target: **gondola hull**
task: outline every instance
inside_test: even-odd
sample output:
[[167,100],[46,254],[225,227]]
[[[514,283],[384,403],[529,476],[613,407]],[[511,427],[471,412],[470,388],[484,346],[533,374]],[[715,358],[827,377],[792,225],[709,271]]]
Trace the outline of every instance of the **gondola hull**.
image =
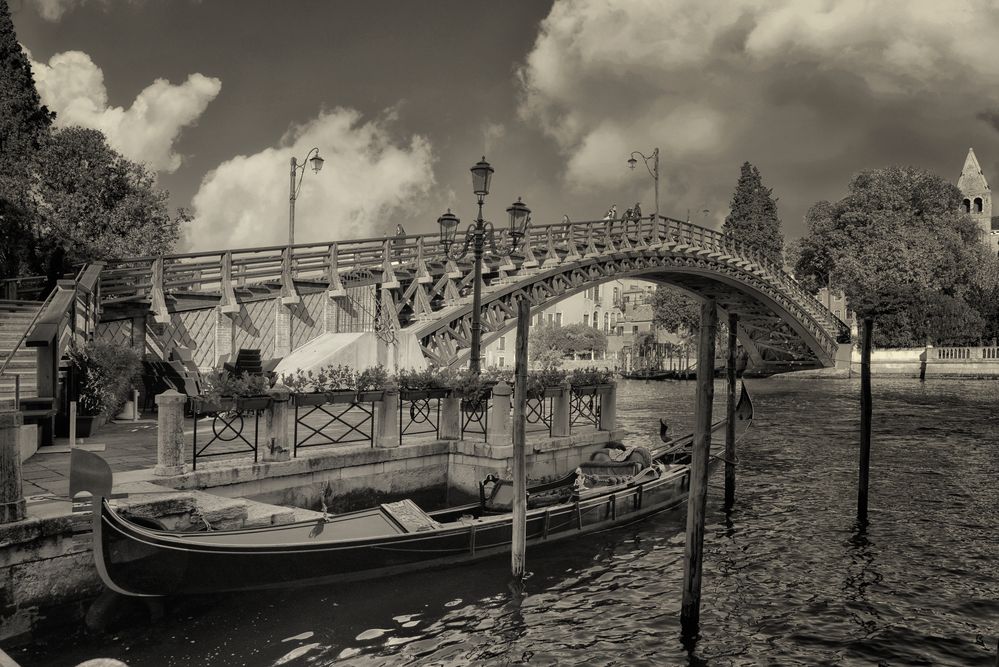
[[[512,531],[510,514],[451,524],[432,530],[324,542],[322,533],[336,528],[336,523],[307,522],[253,530],[179,534],[143,528],[121,518],[103,501],[95,534],[99,546],[98,561],[102,577],[111,588],[128,595],[160,595],[193,594],[315,584],[383,576],[400,572],[474,560],[509,551]],[[529,547],[621,524],[676,506],[686,499],[689,482],[689,467],[677,465],[675,473],[645,484],[528,512],[527,535]],[[225,541],[208,539],[216,535],[225,535]]]

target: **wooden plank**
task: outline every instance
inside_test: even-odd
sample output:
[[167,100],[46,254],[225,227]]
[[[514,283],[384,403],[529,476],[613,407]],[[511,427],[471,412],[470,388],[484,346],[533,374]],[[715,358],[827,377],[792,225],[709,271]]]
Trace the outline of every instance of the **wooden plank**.
[[731,508],[734,503],[736,480],[735,420],[737,369],[737,333],[739,317],[734,313],[729,313],[728,320],[727,392],[726,414],[727,418],[725,448],[725,506]]
[[526,405],[527,383],[528,340],[530,321],[530,304],[525,298],[518,301],[518,315],[516,339],[514,403],[513,410],[513,515],[511,565],[513,578],[520,580],[523,576],[525,567],[526,547],[527,481],[525,444],[526,438]]
[[681,613],[681,627],[684,635],[691,638],[698,635],[702,572],[703,545],[712,418],[713,386],[713,373],[699,371],[713,368],[718,315],[715,300],[707,299],[702,305],[700,319],[700,337],[698,349],[698,369],[696,385],[695,427],[691,458],[686,537],[684,556],[684,574]]
[[232,278],[232,253],[228,251],[222,254],[221,271],[221,282],[220,286],[221,296],[219,303],[220,309],[222,313],[238,313],[240,309],[239,303],[235,293]]

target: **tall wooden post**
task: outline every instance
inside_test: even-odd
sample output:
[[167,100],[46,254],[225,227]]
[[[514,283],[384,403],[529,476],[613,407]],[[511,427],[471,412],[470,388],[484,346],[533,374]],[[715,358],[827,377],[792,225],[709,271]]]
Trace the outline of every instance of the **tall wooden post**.
[[871,437],[872,409],[871,382],[871,368],[872,336],[874,323],[873,318],[865,317],[862,322],[861,387],[861,414],[860,459],[858,489],[858,510],[857,515],[859,523],[866,524],[868,519],[868,497]]
[[515,366],[513,449],[513,515],[511,564],[513,577],[519,579],[523,577],[525,564],[526,542],[527,488],[525,443],[526,435],[526,409],[528,346],[528,338],[530,319],[530,305],[525,298],[518,302]]
[[725,458],[725,506],[729,508],[734,504],[736,480],[735,460],[736,456],[735,426],[736,391],[737,373],[736,369],[737,359],[737,337],[738,315],[734,313],[729,313],[728,322],[727,391]]
[[713,373],[709,371],[713,366],[717,325],[717,307],[714,299],[709,299],[702,305],[700,319],[700,335],[698,351],[696,383],[695,427],[691,459],[686,538],[684,557],[684,580],[681,611],[681,626],[683,634],[688,637],[694,637],[698,634],[704,533],[713,397]]

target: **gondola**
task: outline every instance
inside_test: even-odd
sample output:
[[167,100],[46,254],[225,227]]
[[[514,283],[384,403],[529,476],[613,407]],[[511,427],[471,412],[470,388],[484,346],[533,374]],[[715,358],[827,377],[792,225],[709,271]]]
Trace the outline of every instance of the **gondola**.
[[[382,504],[377,507],[319,519],[261,528],[185,533],[154,529],[125,519],[107,503],[111,482],[89,486],[94,492],[94,554],[99,575],[109,588],[129,596],[157,596],[250,590],[379,577],[401,572],[471,561],[510,551],[512,528],[512,482],[489,477],[480,486],[480,502],[426,513],[410,500]],[[662,429],[663,445],[650,449],[602,450],[563,479],[528,488],[527,545],[531,547],[631,522],[681,504],[688,495],[691,435],[671,440]],[[753,407],[744,386],[737,413],[737,436],[749,429]],[[94,453],[80,452],[92,469],[103,462]],[[712,425],[716,434],[725,427],[725,419]]]
[[649,380],[663,380],[670,379],[672,375],[671,371],[664,370],[644,369],[620,373],[622,378],[626,379]]

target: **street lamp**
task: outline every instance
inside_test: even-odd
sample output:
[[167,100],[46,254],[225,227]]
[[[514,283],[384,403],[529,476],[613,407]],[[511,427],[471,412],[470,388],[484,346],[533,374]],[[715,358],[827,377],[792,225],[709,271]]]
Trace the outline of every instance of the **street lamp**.
[[[313,147],[299,166],[295,157],[291,157],[290,180],[289,215],[289,237],[288,246],[294,245],[295,204],[301,185],[307,163],[311,163],[312,169],[317,174],[322,168],[324,161],[320,156],[318,147]],[[296,184],[296,177],[299,170],[303,172],[298,178]]]
[[459,250],[455,249],[456,235],[460,220],[449,210],[438,218],[441,242],[444,247],[444,254],[448,259],[459,260],[465,257],[471,248],[473,252],[474,276],[471,333],[470,370],[477,375],[480,371],[482,259],[486,240],[495,254],[509,254],[515,252],[526,235],[530,220],[530,209],[519,199],[506,209],[509,217],[509,226],[506,232],[508,239],[507,243],[497,244],[498,234],[492,223],[485,221],[482,216],[484,196],[488,194],[493,169],[484,157],[471,169],[472,175],[473,193],[477,196],[478,214],[474,223],[470,224],[466,232],[463,247]]
[[657,146],[649,157],[639,151],[632,151],[630,158],[627,161],[630,169],[635,169],[637,162],[636,155],[642,158],[650,174],[654,180],[655,188],[655,225],[652,229],[656,230],[659,223],[659,149]]

